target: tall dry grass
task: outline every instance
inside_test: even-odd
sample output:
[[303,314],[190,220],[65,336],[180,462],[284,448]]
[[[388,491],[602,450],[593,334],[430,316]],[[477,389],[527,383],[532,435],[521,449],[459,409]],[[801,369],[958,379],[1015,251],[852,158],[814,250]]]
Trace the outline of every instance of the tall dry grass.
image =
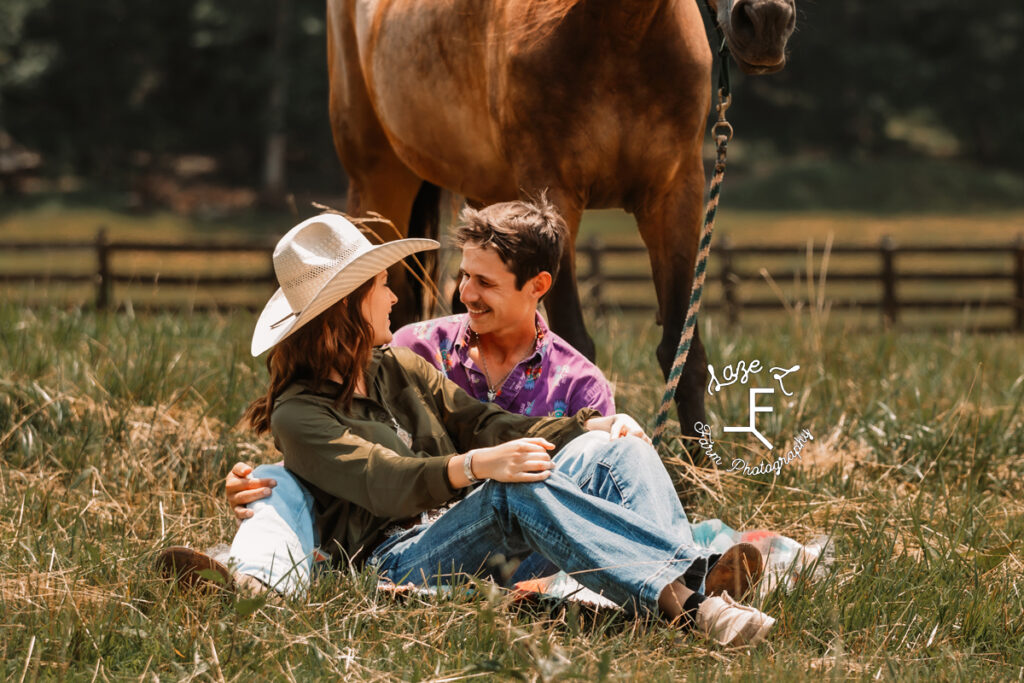
[[[53,310],[29,311],[9,302],[0,304],[0,668],[7,679],[355,679],[362,680],[759,678],[774,679],[1018,678],[1024,668],[1021,534],[1024,530],[1024,358],[1018,337],[854,332],[829,318],[826,305],[802,308],[766,324],[729,328],[713,317],[703,320],[703,336],[715,366],[758,358],[765,364],[802,365],[774,413],[760,417],[763,430],[783,446],[805,427],[816,437],[804,455],[773,476],[744,476],[686,466],[677,440],[664,453],[695,520],[717,517],[737,527],[775,529],[801,540],[833,533],[838,557],[823,580],[768,594],[761,606],[780,620],[768,644],[753,651],[724,651],[665,625],[588,612],[572,604],[522,606],[483,583],[434,598],[412,596],[398,601],[376,593],[374,576],[342,570],[326,572],[307,597],[282,606],[174,593],[150,568],[156,550],[173,542],[201,547],[229,539],[235,526],[221,500],[220,482],[235,459],[272,460],[272,446],[235,425],[244,405],[262,386],[264,371],[247,353],[252,316],[129,316]],[[661,381],[652,356],[659,329],[612,316],[595,326],[601,364],[616,387],[619,407],[650,423],[656,411]],[[708,399],[708,415],[725,461],[757,452],[756,442],[717,429],[746,419],[746,392],[729,390]]]

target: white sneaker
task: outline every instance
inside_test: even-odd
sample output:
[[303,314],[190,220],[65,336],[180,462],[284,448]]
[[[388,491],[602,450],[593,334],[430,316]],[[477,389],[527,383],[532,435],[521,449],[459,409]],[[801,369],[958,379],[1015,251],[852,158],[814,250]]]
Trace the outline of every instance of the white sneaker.
[[776,620],[752,607],[742,605],[734,601],[727,592],[720,596],[709,597],[701,604],[697,612],[695,621],[698,628],[712,639],[722,645],[731,646],[754,645],[762,641]]

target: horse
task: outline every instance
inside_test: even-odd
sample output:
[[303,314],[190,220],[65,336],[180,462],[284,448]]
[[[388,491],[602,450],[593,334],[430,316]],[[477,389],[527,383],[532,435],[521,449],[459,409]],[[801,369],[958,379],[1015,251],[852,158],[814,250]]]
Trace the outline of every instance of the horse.
[[[701,226],[704,180],[702,144],[711,98],[712,55],[697,0],[327,0],[329,111],[335,147],[350,183],[346,209],[351,216],[375,211],[390,219],[401,236],[436,232],[441,187],[480,205],[546,192],[563,214],[574,246],[582,213],[585,208],[623,208],[634,216],[649,254],[663,334],[656,354],[667,378],[683,324]],[[787,42],[795,27],[795,0],[707,0],[735,61],[746,74],[778,72],[785,64]],[[593,360],[595,347],[585,327],[576,286],[575,249],[569,248],[547,301],[552,329]],[[675,397],[683,434],[694,435],[694,424],[704,420],[703,388],[707,379],[706,355],[696,333]],[[413,299],[400,293],[406,307],[395,312],[396,323],[417,316]]]

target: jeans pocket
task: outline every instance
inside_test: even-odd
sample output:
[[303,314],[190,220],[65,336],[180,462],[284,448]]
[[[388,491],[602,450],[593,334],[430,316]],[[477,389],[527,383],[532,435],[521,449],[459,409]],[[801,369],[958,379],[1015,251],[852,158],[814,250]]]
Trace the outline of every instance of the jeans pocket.
[[619,484],[616,480],[614,471],[612,467],[605,463],[598,463],[596,467],[602,471],[602,475],[596,485],[596,490],[591,492],[592,494],[600,497],[609,502],[619,505],[624,505],[625,497]]

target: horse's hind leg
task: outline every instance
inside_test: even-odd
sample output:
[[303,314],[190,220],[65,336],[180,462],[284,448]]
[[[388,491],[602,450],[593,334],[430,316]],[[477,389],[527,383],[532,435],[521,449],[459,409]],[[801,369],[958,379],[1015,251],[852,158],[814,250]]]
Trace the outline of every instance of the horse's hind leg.
[[[639,230],[648,250],[658,302],[658,318],[663,327],[663,335],[657,350],[657,357],[666,380],[674,361],[685,319],[694,271],[700,228],[703,174],[702,168],[698,164],[688,181],[681,184],[673,195],[652,198],[636,212]],[[705,421],[703,393],[707,378],[707,365],[705,352],[696,327],[688,356],[675,395],[677,411],[683,436],[696,436],[695,423]]]
[[[346,210],[350,215],[360,216],[374,210],[394,223],[394,229],[384,224],[369,224],[384,241],[408,235],[415,200],[424,182],[397,157],[373,109],[359,61],[356,38],[348,1],[337,0],[328,2],[327,21],[328,27],[329,113],[336,151],[350,179]],[[392,270],[392,287],[400,299],[391,317],[396,326],[418,320],[421,307],[417,291],[404,267]]]
[[545,301],[550,326],[554,332],[562,337],[589,359],[594,361],[596,349],[592,338],[587,331],[582,314],[582,309],[577,287],[575,256],[575,245],[582,213],[582,208],[579,203],[567,199],[562,191],[552,190],[549,194],[549,199],[557,206],[565,221],[569,234],[569,242],[563,251],[558,276]]

